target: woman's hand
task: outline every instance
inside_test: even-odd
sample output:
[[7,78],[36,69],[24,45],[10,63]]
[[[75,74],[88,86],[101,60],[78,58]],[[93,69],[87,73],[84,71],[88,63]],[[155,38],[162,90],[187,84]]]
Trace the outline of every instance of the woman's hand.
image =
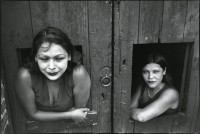
[[76,123],[85,121],[85,120],[87,116],[87,112],[90,110],[87,108],[80,108],[70,111],[71,112],[71,116],[72,118],[75,122]]

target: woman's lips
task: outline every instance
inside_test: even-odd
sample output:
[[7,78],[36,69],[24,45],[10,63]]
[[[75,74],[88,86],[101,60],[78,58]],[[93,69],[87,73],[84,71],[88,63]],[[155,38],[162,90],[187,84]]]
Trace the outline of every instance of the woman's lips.
[[48,73],[48,75],[53,76],[57,75],[58,73],[59,72],[55,72],[53,73]]
[[157,81],[146,81],[150,84],[153,84]]

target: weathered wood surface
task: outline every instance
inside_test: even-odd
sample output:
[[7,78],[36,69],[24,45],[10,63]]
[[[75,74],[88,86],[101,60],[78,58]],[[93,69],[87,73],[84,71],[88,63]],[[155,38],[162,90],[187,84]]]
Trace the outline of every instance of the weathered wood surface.
[[24,122],[25,118],[23,112],[20,107],[19,103],[16,96],[15,97],[14,82],[16,77],[16,73],[18,69],[19,66],[17,56],[17,52],[16,48],[21,47],[21,48],[25,48],[30,46],[32,41],[32,33],[30,16],[29,11],[29,7],[28,2],[12,2],[3,1],[1,4],[1,50],[3,58],[3,65],[5,69],[6,80],[10,99],[9,103],[11,106],[11,116],[12,120],[15,127],[14,130],[16,132],[21,132],[19,131],[25,132],[25,127]]
[[153,42],[154,43],[158,43],[158,37],[159,37],[162,24],[162,20],[163,6],[163,1],[140,1],[140,8],[139,25],[139,41],[138,43],[140,44],[145,43],[149,43]]
[[60,18],[59,5],[58,1],[29,1],[30,6],[30,10],[29,12],[31,15],[32,26],[33,32],[34,37],[40,30],[49,26],[50,27],[55,27],[60,28]]
[[185,22],[187,6],[187,1],[166,1],[168,0],[164,1],[163,21],[162,25],[161,34],[160,38],[162,43],[183,42],[183,34]]
[[98,115],[98,125],[97,125],[92,128],[92,132],[99,132],[97,133],[107,132],[107,133],[111,132],[111,86],[105,87],[102,86],[100,82],[101,75],[101,71],[100,71],[102,67],[107,66],[111,68],[111,49],[112,49],[110,44],[111,42],[111,10],[110,4],[105,1],[89,1],[88,4],[89,12],[88,10],[89,17],[88,15],[89,21],[89,35],[90,53],[91,59],[90,63],[91,69],[91,73],[92,85],[91,89],[92,95],[92,109],[97,111]]
[[191,133],[197,132],[195,128],[199,128],[198,123],[199,125],[198,121],[199,101],[199,28],[199,1],[188,1],[187,6],[187,15],[185,23],[183,41],[186,42],[194,42],[193,55],[193,57],[191,57],[192,62],[190,75],[188,79],[188,88],[186,94],[186,100],[185,104],[186,108],[185,115],[186,115],[184,119],[182,118],[176,118],[174,119],[173,132],[182,133],[182,132]]
[[133,125],[130,121],[130,112],[129,108],[131,99],[131,94],[132,72],[132,54],[133,44],[137,43],[138,35],[138,31],[139,9],[139,2],[137,1],[132,2],[128,1],[120,1],[120,3],[115,2],[114,9],[115,7],[114,12],[115,17],[114,24],[114,42],[115,40],[114,49],[114,71],[113,69],[114,75],[114,88],[113,86],[114,94],[114,99],[113,128],[113,132],[118,133],[122,133],[133,132]]

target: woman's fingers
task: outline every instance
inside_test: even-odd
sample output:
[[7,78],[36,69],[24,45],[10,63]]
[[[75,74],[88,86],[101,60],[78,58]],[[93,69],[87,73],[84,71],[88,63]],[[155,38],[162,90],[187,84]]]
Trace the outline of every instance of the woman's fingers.
[[88,108],[82,108],[83,111],[86,112],[90,111],[90,109]]

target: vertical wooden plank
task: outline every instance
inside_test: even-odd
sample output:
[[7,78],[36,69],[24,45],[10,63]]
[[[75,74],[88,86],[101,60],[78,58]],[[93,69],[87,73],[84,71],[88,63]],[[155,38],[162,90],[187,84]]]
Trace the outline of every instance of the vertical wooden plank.
[[160,32],[161,25],[162,19],[163,5],[163,1],[141,1],[140,4],[140,12],[139,29],[139,43],[152,43],[150,42],[157,43],[158,41],[158,39]]
[[161,35],[161,37],[160,38],[162,43],[178,42],[182,42],[183,40],[183,34],[185,22],[186,12],[187,6],[187,2],[186,0],[182,1],[166,1],[168,0],[164,1],[164,5],[163,20]]
[[100,71],[102,67],[107,66],[111,68],[111,45],[110,47],[111,39],[111,9],[110,4],[105,1],[90,1],[89,0],[88,5],[89,33],[90,52],[91,60],[91,72],[92,84],[91,88],[92,96],[92,109],[97,111],[98,113],[98,125],[93,126],[92,131],[93,133],[96,132],[100,133],[105,132],[109,133],[110,131],[111,133],[111,86],[105,87],[102,86],[100,82],[101,75],[101,71]]
[[26,132],[25,127],[25,115],[19,104],[17,97],[15,95],[14,83],[19,66],[17,57],[17,53],[16,48],[20,47],[21,48],[31,47],[32,37],[32,35],[31,24],[29,6],[27,1],[23,1],[19,2],[15,1],[4,1],[2,2],[1,3],[1,42],[2,48],[1,50],[3,58],[3,63],[5,70],[6,80],[8,84],[7,86],[9,91],[8,91],[10,95],[9,102],[11,105],[11,113],[13,121],[14,127],[14,131],[17,132],[21,133]]
[[[83,64],[86,68],[90,75],[91,77],[90,68],[90,52],[89,50],[90,48],[88,40],[89,40],[88,33],[88,11],[87,2],[85,1],[59,1],[60,22],[60,27],[68,36],[73,44],[73,45],[77,46],[78,45],[82,46],[83,56]],[[91,133],[91,126],[88,126],[88,127],[72,129],[69,129],[69,132],[74,133],[80,132],[83,133]],[[89,104],[88,104],[90,109],[92,110],[92,104],[91,99],[92,101],[92,95],[90,95]]]
[[196,123],[196,127],[195,131],[196,133],[200,133],[200,108],[199,106],[197,117],[198,115]]
[[132,54],[133,44],[137,43],[138,35],[138,31],[139,9],[139,1],[120,1],[120,3],[115,3],[114,16],[115,14],[114,23],[114,39],[115,43],[114,48],[114,100],[113,129],[113,132],[118,133],[128,133],[126,132],[132,133],[133,131],[134,124],[130,123],[130,105],[131,97],[132,75]]
[[60,17],[58,1],[30,1],[31,17],[32,21],[33,33],[34,37],[40,30],[49,26],[52,27],[60,28]]
[[196,132],[195,128],[198,120],[197,115],[198,117],[199,103],[199,1],[188,1],[187,12],[187,16],[185,24],[184,35],[183,41],[186,42],[194,42],[194,46],[193,55],[191,59],[192,60],[191,71],[189,80],[188,84],[189,83],[186,101],[186,109],[185,113],[186,117],[184,118],[176,118],[174,119],[173,132],[182,133],[180,132],[188,133],[192,133]]

